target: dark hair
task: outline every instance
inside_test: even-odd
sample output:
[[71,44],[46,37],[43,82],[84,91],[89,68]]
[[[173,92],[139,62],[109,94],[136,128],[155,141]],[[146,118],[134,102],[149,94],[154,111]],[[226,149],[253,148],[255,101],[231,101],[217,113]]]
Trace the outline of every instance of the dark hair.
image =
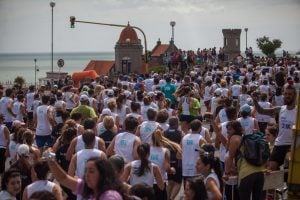
[[46,160],[38,160],[34,165],[34,170],[37,176],[38,180],[45,180],[47,179],[47,175],[50,170],[48,163]]
[[122,156],[118,155],[115,155],[111,156],[108,160],[110,161],[114,168],[117,173],[123,172],[121,171],[124,169],[125,163],[124,158]]
[[243,135],[244,131],[242,126],[240,122],[235,120],[236,121],[229,121],[226,126],[226,128],[231,127],[234,131],[233,135],[241,135],[239,136]]
[[138,124],[138,123],[137,119],[132,116],[129,116],[128,118],[127,116],[124,122],[125,128],[127,131],[133,131],[137,128]]
[[157,111],[155,109],[151,108],[150,107],[147,111],[147,114],[148,120],[154,121],[156,119],[157,115]]
[[95,135],[94,131],[90,129],[86,129],[82,135],[82,139],[85,145],[85,146],[89,146],[90,145],[94,142],[95,142]]
[[229,120],[236,119],[237,115],[237,111],[236,108],[232,107],[228,107],[230,108],[226,108],[225,111],[227,116]]
[[267,97],[268,97],[266,93],[261,93],[261,97],[260,95],[261,101],[267,101]]
[[203,148],[205,152],[206,153],[200,153],[200,158],[202,162],[205,166],[210,165],[210,169],[214,169],[213,170],[217,175],[220,184],[220,188],[222,194],[223,188],[223,181],[222,176],[223,174],[220,163],[220,159],[219,158],[214,156],[214,151],[215,151],[213,146],[211,145],[205,145]]
[[7,88],[5,91],[5,96],[7,97],[11,96],[12,92],[13,94],[13,89],[11,88]]
[[69,127],[67,128],[62,131],[61,138],[62,143],[67,144],[69,144],[72,140],[72,139],[76,137],[77,133],[77,129],[73,127]]
[[168,110],[163,109],[158,112],[156,121],[159,123],[164,123],[168,120],[169,116],[168,112],[166,111]]
[[179,121],[177,117],[170,117],[169,120],[169,124],[170,128],[177,129],[179,124]]
[[250,112],[242,111],[240,113],[243,119],[244,117],[244,119],[247,118],[249,115],[250,117]]
[[133,195],[134,195],[142,199],[154,200],[155,198],[155,193],[154,189],[145,183],[140,183],[133,185],[130,189],[130,194]]
[[76,121],[80,119],[82,119],[82,114],[78,112],[74,112],[76,113],[72,113],[71,118],[72,119]]
[[6,171],[5,171],[2,177],[1,186],[1,190],[5,190],[7,189],[7,185],[10,179],[18,176],[21,176],[20,172],[18,170],[14,169],[10,169]]
[[[104,160],[100,158],[90,158],[87,162],[93,161],[97,170],[100,174],[99,179],[97,184],[98,194],[95,198],[95,199],[99,199],[100,196],[105,192],[109,190],[114,190],[118,191],[120,195],[123,195],[123,190],[122,183],[119,181],[117,176],[112,165],[108,160]],[[87,184],[84,184],[82,196],[84,199],[89,198],[90,198],[90,196],[94,194],[92,189],[87,186]]]
[[272,136],[277,137],[278,133],[278,127],[276,126],[269,126],[271,127],[267,127],[267,129]]
[[41,190],[43,191],[39,191],[35,192],[30,196],[29,200],[33,200],[31,199],[38,200],[56,200],[56,198],[53,193],[50,192],[45,190]]
[[185,182],[190,184],[190,189],[193,190],[194,194],[195,194],[193,200],[206,200],[208,199],[207,192],[204,182],[201,178],[188,178],[190,179],[186,179],[188,180]]
[[135,102],[131,102],[131,108],[132,112],[134,112],[138,111],[141,107],[139,103]]
[[149,162],[148,157],[150,153],[150,145],[147,143],[141,143],[137,148],[137,152],[139,157],[141,161],[141,164],[139,168],[134,172],[137,176],[141,176],[144,175],[145,172],[150,170],[149,166]]
[[48,95],[43,95],[42,98],[42,102],[43,104],[47,104],[50,100],[50,96]]
[[95,128],[96,124],[95,120],[91,118],[87,118],[87,120],[86,118],[83,125],[84,127],[84,129],[91,129]]
[[190,123],[190,127],[192,131],[198,131],[202,125],[201,121],[199,119],[195,119]]

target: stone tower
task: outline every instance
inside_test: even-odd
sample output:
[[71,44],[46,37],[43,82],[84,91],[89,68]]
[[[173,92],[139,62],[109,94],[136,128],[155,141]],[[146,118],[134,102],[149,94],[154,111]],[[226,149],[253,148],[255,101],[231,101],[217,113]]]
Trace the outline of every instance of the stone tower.
[[128,24],[128,26],[123,29],[117,42],[115,46],[115,67],[116,71],[121,73],[123,74],[127,74],[131,72],[140,73],[142,69],[142,57],[143,47],[142,47],[140,39],[138,39],[136,31]]
[[232,61],[236,56],[240,54],[240,39],[241,29],[222,29],[223,34],[224,38],[224,46],[225,60],[230,61]]

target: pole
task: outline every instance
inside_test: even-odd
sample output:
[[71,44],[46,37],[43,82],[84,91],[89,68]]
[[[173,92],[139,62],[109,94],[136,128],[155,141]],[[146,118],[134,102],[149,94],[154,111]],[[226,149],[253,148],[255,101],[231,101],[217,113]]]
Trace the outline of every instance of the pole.
[[53,23],[53,9],[55,5],[55,4],[54,2],[50,2],[51,10],[51,72],[53,72],[53,28],[54,30]]
[[[128,25],[113,24],[103,23],[90,22],[86,21],[75,20],[75,17],[71,16],[70,19],[71,23],[71,27],[72,27],[72,23],[76,23],[74,22],[81,23],[93,24],[100,25],[110,26],[119,27],[127,27]],[[148,73],[148,62],[147,47],[147,43],[146,36],[144,32],[141,28],[134,26],[130,26],[133,28],[139,30],[142,34],[144,38],[145,54],[146,73]]]
[[248,28],[243,29],[245,30],[246,34],[246,50],[247,48],[247,34]]
[[35,88],[37,88],[36,78],[37,68],[37,64],[36,66],[37,59],[34,59],[35,65]]

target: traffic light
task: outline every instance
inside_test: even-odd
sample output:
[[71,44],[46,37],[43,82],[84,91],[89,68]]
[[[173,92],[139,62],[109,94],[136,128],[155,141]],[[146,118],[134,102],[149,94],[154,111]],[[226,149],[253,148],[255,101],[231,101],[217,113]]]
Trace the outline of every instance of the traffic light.
[[75,17],[74,16],[70,16],[70,18],[71,28],[75,28]]

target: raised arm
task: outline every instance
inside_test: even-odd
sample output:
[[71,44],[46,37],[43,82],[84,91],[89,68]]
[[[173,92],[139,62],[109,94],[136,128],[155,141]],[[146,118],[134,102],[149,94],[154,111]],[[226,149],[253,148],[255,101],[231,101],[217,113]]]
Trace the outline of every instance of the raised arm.
[[252,97],[254,103],[255,109],[258,113],[266,115],[273,116],[279,114],[281,108],[280,106],[271,108],[263,108],[258,104],[257,95],[258,94],[253,94]]

